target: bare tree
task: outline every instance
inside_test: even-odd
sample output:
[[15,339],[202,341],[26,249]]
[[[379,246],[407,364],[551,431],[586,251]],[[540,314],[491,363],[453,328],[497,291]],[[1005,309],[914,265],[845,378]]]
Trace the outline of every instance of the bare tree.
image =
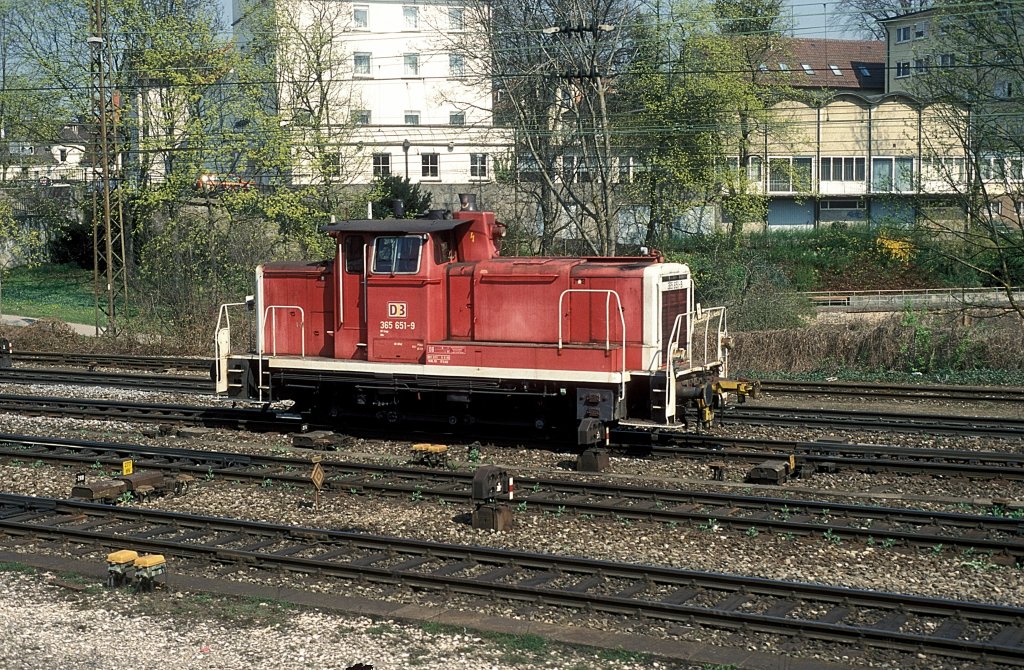
[[[495,122],[515,130],[515,165],[505,170],[516,182],[520,197],[534,203],[540,227],[540,251],[549,251],[556,236],[567,232],[584,240],[591,253],[614,254],[618,240],[618,202],[615,186],[616,149],[614,135],[613,83],[630,51],[630,33],[638,18],[638,4],[632,0],[500,0],[475,10],[479,13],[473,23],[487,32],[467,34],[459,48],[485,65],[495,90]],[[487,51],[486,58],[479,58],[481,43]]]
[[930,104],[928,111],[934,125],[925,136],[921,190],[932,196],[921,210],[919,242],[979,275],[987,285],[1001,287],[1014,311],[1024,319],[1024,303],[1013,287],[1024,282],[1024,118],[1021,114],[1021,83],[1024,79],[1024,12],[1010,4],[983,2],[967,13],[960,4],[941,4],[931,16],[933,38],[927,54],[921,53],[922,68],[912,78],[912,92]]
[[849,31],[861,36],[870,36],[880,40],[885,38],[885,29],[877,22],[927,8],[931,5],[931,0],[839,0],[836,5],[836,12]]

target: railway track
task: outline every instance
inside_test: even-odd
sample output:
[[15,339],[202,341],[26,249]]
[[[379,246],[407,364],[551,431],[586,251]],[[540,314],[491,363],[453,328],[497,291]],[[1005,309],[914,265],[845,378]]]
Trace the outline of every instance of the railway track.
[[[727,529],[738,533],[750,531],[825,537],[834,542],[853,540],[897,546],[968,550],[1024,563],[1024,520],[990,515],[974,515],[740,495],[516,476],[518,490],[514,501],[521,511],[541,510],[558,514],[567,513]],[[311,464],[307,459],[171,448],[5,434],[0,434],[0,457],[8,462],[49,462],[77,465],[86,470],[99,464],[118,469],[124,459],[133,459],[136,468],[190,473],[198,477],[249,480],[266,486],[267,482],[308,487]],[[325,490],[333,493],[393,496],[415,501],[459,503],[471,510],[473,473],[442,470],[323,460]]]
[[9,536],[159,553],[170,556],[293,571],[306,574],[411,588],[441,590],[483,598],[492,608],[497,598],[551,607],[570,608],[632,617],[643,616],[660,620],[846,644],[1019,666],[1024,665],[1024,608],[765,579],[474,546],[462,546],[357,533],[82,503],[68,500],[0,495],[0,529]]
[[[820,395],[971,401],[1016,402],[1024,401],[1024,387],[973,386],[825,381],[762,380],[758,382],[760,390],[779,395]],[[81,367],[90,369],[103,368],[157,372],[182,372],[208,375],[213,361],[205,358],[63,353],[59,352],[17,351],[11,355],[16,363],[34,363],[66,368]]]
[[1016,387],[998,387],[976,386],[896,384],[891,383],[839,382],[809,382],[778,380],[763,380],[759,382],[761,391],[777,395],[817,395],[941,400],[1001,402],[1024,402],[1024,388]]
[[974,478],[1024,479],[1024,455],[1014,451],[984,451],[906,447],[870,444],[857,444],[831,440],[800,441],[758,438],[745,438],[661,430],[656,431],[620,428],[613,430],[610,436],[616,448],[632,455],[681,458],[711,459],[736,463],[758,463],[768,460],[784,460],[794,455],[798,469],[808,465],[811,471],[853,470],[868,473],[893,472]]
[[208,374],[212,361],[202,358],[124,355],[108,354],[82,354],[55,352],[16,351],[12,355],[12,360],[16,363],[29,363],[49,365],[59,367],[106,368],[158,372],[186,372]]
[[[758,462],[795,456],[798,462],[820,470],[853,469],[864,472],[896,471],[900,472],[973,477],[1024,479],[1024,456],[1013,453],[894,447],[882,445],[862,445],[824,441],[810,442],[741,438],[661,430],[621,427],[611,433],[612,444],[616,448],[632,454],[679,458],[711,458],[736,462]],[[306,423],[303,416],[267,408],[160,404],[91,399],[82,399],[0,394],[0,411],[32,416],[56,416],[77,418],[165,423],[259,431],[302,432],[316,426]],[[449,437],[435,431],[426,433],[441,440]],[[390,429],[386,434],[393,438],[396,432]]]
[[0,368],[0,383],[59,385],[101,386],[153,391],[198,394],[214,394],[214,384],[207,378],[195,376],[160,374],[137,374],[73,370],[53,368]]
[[285,432],[306,430],[306,425],[299,416],[265,408],[222,406],[199,406],[132,402],[105,400],[0,394],[0,412],[8,412],[26,416],[54,416],[90,419],[154,422],[240,429],[256,431],[276,431]]
[[721,424],[741,423],[748,425],[760,425],[837,428],[851,430],[884,431],[981,436],[1016,439],[1024,438],[1024,419],[959,416],[895,412],[881,412],[870,410],[851,410],[769,407],[745,405],[728,406],[720,415]]

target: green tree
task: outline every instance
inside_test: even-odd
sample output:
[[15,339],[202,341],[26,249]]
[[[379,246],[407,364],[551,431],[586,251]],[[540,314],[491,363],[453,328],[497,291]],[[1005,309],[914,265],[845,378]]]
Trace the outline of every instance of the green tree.
[[411,184],[408,178],[392,175],[384,177],[379,177],[374,183],[371,192],[374,196],[373,207],[374,218],[386,218],[394,216],[394,200],[401,200],[405,218],[410,218],[425,212],[430,208],[431,196],[429,192],[424,193],[420,191],[419,184]]

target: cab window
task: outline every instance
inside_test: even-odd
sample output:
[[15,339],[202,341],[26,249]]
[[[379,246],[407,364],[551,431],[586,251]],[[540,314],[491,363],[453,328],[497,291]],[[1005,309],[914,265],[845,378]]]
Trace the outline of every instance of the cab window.
[[362,237],[353,235],[345,237],[345,270],[349,273],[362,274],[364,266],[364,243]]
[[373,272],[379,274],[414,274],[418,272],[421,252],[424,240],[421,236],[376,237],[374,248]]
[[449,230],[444,232],[433,234],[432,236],[434,243],[434,260],[437,265],[442,265],[454,260],[453,246],[451,243],[451,235]]

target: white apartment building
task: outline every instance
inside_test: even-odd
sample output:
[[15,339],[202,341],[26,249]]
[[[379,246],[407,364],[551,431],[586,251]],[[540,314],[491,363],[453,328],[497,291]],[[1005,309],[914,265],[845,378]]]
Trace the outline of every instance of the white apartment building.
[[[481,27],[470,24],[480,9],[459,0],[372,0],[340,3],[329,0],[274,0],[281,26],[290,26],[293,33],[284,43],[297,45],[278,53],[282,84],[279,94],[282,122],[301,125],[297,110],[302,96],[315,99],[306,107],[329,106],[304,112],[316,114],[330,135],[331,148],[341,163],[338,173],[346,183],[365,184],[382,175],[406,177],[434,193],[455,194],[469,185],[472,190],[494,181],[495,158],[505,154],[511,146],[511,134],[492,128],[492,93],[486,65],[460,44]],[[315,72],[295,64],[304,57],[302,49],[314,49],[325,71]],[[297,157],[296,182],[312,179],[312,170],[302,169],[303,158]],[[320,91],[300,90],[316,78]],[[236,25],[244,9],[235,1]],[[449,201],[447,197],[435,201],[440,206]]]

